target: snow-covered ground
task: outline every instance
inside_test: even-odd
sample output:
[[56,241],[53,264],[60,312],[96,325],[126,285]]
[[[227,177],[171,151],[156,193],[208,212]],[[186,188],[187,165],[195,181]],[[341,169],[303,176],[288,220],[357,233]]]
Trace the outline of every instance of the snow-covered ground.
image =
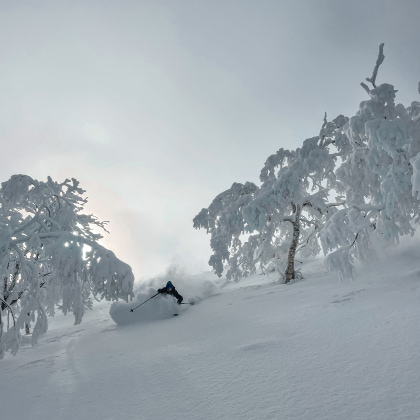
[[[183,305],[179,316],[153,319],[153,308],[163,304],[152,300],[138,310],[136,322],[119,327],[109,316],[110,303],[97,304],[79,326],[73,326],[70,317],[57,316],[51,323],[50,329],[35,349],[25,345],[15,358],[8,355],[0,363],[1,419],[126,420],[136,419],[147,420],[281,419],[294,420],[313,419],[414,420],[420,417],[420,248],[417,242],[386,252],[382,259],[358,269],[356,280],[342,283],[325,271],[321,259],[305,263],[302,268],[305,279],[289,285],[277,285],[268,276],[256,276],[225,287],[211,288],[205,276],[197,277],[194,284],[173,281],[185,298],[197,297],[197,289],[205,290],[202,300],[193,306]],[[146,319],[140,318],[143,308]]]

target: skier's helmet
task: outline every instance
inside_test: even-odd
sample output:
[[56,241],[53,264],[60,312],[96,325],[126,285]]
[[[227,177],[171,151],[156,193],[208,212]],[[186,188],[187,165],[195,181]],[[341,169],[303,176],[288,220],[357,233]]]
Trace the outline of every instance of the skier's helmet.
[[173,288],[173,283],[172,285],[171,281],[168,281],[166,285],[166,287],[169,291],[170,290]]

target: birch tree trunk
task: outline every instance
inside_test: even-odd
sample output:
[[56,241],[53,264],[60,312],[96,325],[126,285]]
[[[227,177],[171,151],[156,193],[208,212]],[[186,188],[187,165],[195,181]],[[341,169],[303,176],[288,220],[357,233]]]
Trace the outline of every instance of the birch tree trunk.
[[293,204],[293,208],[295,215],[295,219],[293,223],[292,221],[293,231],[292,241],[288,253],[288,261],[286,270],[285,275],[285,284],[289,283],[293,279],[295,278],[295,273],[294,266],[296,250],[299,242],[300,230],[300,224],[301,208],[298,204],[297,206]]

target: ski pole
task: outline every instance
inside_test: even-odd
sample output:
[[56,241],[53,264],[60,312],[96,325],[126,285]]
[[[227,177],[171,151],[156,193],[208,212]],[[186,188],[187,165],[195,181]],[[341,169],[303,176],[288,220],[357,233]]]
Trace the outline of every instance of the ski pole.
[[147,302],[158,295],[160,293],[157,293],[145,301],[134,308],[130,309],[130,312],[134,312],[134,310],[141,306],[145,303]]

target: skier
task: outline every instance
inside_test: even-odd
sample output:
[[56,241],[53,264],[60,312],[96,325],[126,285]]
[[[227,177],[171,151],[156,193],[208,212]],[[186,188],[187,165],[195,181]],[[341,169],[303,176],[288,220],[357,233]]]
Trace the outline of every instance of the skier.
[[173,296],[177,299],[177,303],[179,304],[183,301],[183,297],[179,294],[171,282],[172,281],[168,281],[165,287],[161,288],[156,291],[160,294],[169,294]]

